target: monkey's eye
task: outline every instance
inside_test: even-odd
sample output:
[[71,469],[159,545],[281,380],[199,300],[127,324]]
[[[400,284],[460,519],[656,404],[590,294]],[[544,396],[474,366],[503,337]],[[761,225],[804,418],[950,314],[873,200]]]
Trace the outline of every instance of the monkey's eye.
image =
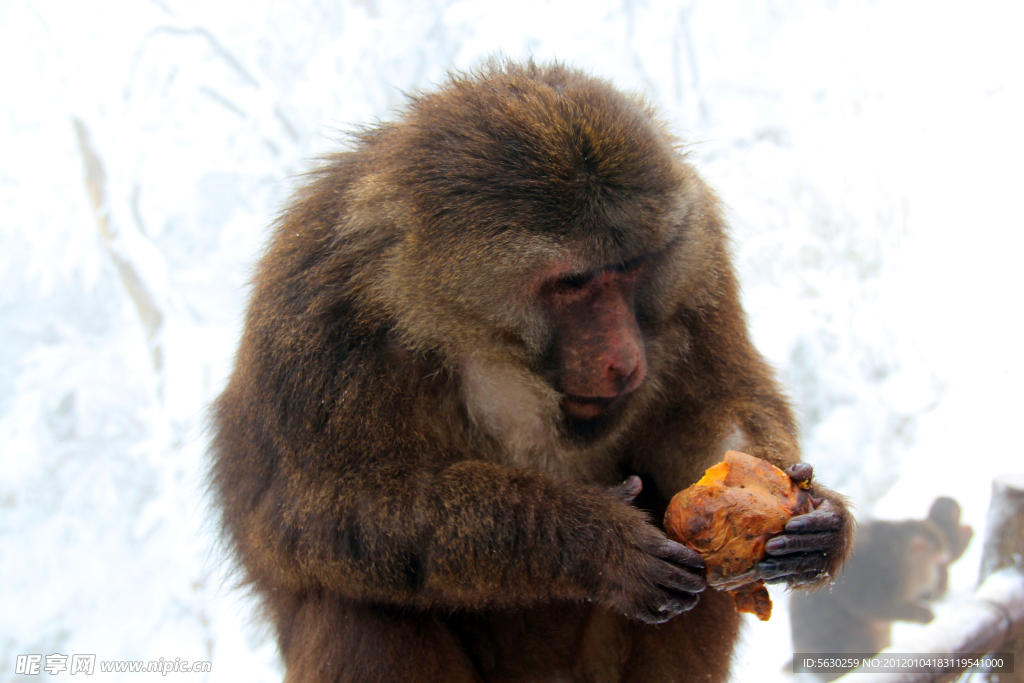
[[559,278],[556,284],[557,288],[564,290],[578,290],[583,288],[594,279],[594,273],[578,273],[563,276]]

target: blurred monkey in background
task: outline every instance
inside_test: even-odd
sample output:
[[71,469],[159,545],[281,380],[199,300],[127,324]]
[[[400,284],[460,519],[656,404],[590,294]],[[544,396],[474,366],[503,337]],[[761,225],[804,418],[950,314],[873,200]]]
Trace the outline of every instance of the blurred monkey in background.
[[[793,647],[795,653],[878,653],[890,644],[892,621],[929,622],[935,617],[928,605],[946,592],[948,583],[948,566],[963,554],[973,535],[971,527],[960,524],[961,508],[953,498],[939,497],[932,505],[928,517],[923,520],[889,521],[877,520],[860,525],[855,536],[855,549],[834,584],[828,589],[812,593],[798,592],[791,596],[790,606]],[[833,680],[843,674],[839,672],[826,676],[823,680]]]

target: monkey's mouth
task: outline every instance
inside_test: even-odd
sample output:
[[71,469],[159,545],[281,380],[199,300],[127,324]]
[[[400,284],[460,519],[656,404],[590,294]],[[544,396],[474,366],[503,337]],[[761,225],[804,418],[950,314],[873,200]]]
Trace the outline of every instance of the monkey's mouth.
[[561,402],[561,408],[571,417],[580,420],[588,420],[599,416],[606,412],[621,396],[605,397],[586,397],[566,394]]

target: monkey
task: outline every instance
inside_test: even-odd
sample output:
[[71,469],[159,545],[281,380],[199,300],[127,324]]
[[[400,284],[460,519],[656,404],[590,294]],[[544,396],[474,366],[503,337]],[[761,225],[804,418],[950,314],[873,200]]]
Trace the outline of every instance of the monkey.
[[[241,584],[254,591],[276,636],[289,683],[360,681],[724,681],[740,621],[728,595],[706,588],[701,557],[665,536],[661,523],[668,497],[694,482],[729,449],[742,449],[808,480],[813,469],[801,460],[794,417],[771,369],[749,340],[720,204],[651,105],[599,78],[562,64],[494,60],[412,96],[392,120],[356,130],[344,148],[322,159],[284,209],[256,269],[234,368],[212,411],[210,491]],[[814,482],[815,510],[791,519],[758,569],[765,580],[818,586],[835,574],[849,552],[853,522],[844,497]]]
[[[935,616],[927,604],[945,595],[948,585],[948,566],[963,554],[973,534],[971,526],[960,524],[961,508],[953,498],[941,497],[934,501],[926,518],[897,521],[876,520],[859,526],[855,535],[855,549],[830,590],[811,593],[803,592],[793,594],[790,601],[791,631],[794,653],[861,653],[876,654],[891,644],[892,621],[929,623]],[[823,680],[834,680],[844,673],[837,671],[823,676]]]

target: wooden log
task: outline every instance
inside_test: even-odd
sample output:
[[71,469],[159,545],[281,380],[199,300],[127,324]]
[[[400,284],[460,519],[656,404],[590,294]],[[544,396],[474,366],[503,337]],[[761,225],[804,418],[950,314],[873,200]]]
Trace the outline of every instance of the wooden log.
[[1013,567],[1024,572],[1024,474],[1003,475],[994,480],[992,498],[989,509],[986,537],[983,548],[982,566],[979,578],[979,584],[994,572],[1007,567]]
[[[1009,567],[1024,573],[1024,474],[1003,475],[994,480],[992,498],[990,505],[979,582],[996,572]],[[989,676],[990,683],[1024,683],[1024,634],[1019,630],[1000,648],[1007,652],[1014,652],[1016,661],[1014,673],[994,673]]]

